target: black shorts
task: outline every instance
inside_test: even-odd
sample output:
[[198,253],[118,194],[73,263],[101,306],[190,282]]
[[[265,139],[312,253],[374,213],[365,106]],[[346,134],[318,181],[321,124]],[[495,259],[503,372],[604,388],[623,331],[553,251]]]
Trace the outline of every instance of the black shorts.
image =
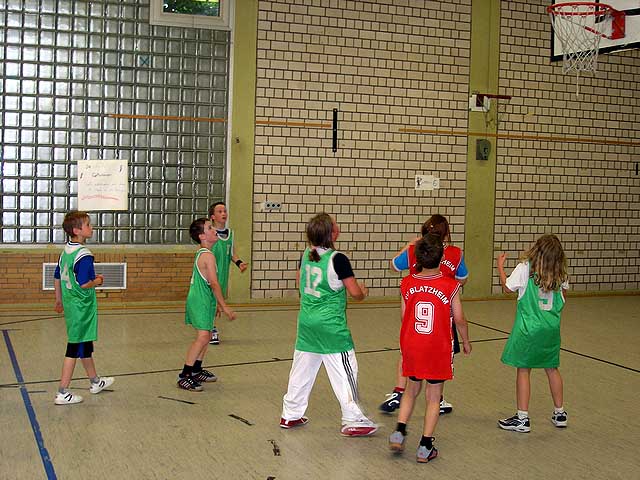
[[68,343],[65,355],[65,357],[72,358],[91,358],[94,350],[93,341],[87,341],[89,342],[73,343]]
[[[432,384],[438,384],[443,383],[446,381],[444,380],[435,380],[427,379],[426,378],[427,383]],[[413,376],[409,376],[408,378],[413,381],[418,382],[420,382],[425,379],[419,379]]]
[[454,323],[452,323],[453,346],[453,353],[454,355],[461,352],[460,345],[458,335],[456,327]]

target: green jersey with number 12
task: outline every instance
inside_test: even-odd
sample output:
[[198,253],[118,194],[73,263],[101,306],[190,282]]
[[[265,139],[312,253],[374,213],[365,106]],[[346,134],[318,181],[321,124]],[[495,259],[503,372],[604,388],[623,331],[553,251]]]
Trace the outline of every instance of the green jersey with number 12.
[[333,266],[333,257],[338,252],[329,249],[320,254],[320,262],[314,262],[309,259],[310,248],[306,248],[302,258],[300,272],[300,311],[298,317],[298,329],[296,350],[324,354],[345,352],[354,348],[352,337],[346,321],[346,289],[338,278]]

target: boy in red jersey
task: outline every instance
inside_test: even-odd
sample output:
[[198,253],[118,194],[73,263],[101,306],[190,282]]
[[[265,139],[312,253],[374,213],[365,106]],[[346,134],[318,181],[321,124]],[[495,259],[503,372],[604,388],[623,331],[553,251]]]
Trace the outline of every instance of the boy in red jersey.
[[421,389],[423,380],[427,380],[426,395],[426,408],[423,433],[417,453],[417,462],[426,463],[436,457],[439,451],[433,446],[433,434],[438,421],[440,410],[440,400],[445,381],[453,378],[453,343],[450,312],[453,312],[453,319],[460,335],[464,353],[468,355],[471,351],[467,325],[458,293],[460,285],[456,280],[445,277],[440,270],[440,263],[443,253],[443,246],[440,236],[429,234],[417,241],[415,246],[416,266],[417,273],[406,276],[401,283],[402,313],[402,325],[400,335],[400,341],[403,363],[402,367],[403,373],[410,380],[401,401],[396,430],[390,435],[389,444],[392,451],[399,452],[403,451],[407,424],[415,404],[415,400]]

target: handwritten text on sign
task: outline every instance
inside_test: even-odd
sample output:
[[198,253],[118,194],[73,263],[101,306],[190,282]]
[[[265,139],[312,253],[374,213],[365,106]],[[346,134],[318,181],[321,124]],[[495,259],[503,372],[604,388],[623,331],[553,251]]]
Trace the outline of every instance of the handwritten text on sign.
[[126,160],[79,160],[78,165],[78,209],[85,211],[99,211],[128,210],[128,166]]

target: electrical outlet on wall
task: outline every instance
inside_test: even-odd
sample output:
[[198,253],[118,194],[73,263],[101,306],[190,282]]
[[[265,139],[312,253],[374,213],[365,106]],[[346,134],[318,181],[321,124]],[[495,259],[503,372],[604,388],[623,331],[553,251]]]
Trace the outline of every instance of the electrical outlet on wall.
[[261,210],[261,211],[265,212],[278,211],[280,210],[282,206],[282,202],[270,201],[265,201],[260,204]]

